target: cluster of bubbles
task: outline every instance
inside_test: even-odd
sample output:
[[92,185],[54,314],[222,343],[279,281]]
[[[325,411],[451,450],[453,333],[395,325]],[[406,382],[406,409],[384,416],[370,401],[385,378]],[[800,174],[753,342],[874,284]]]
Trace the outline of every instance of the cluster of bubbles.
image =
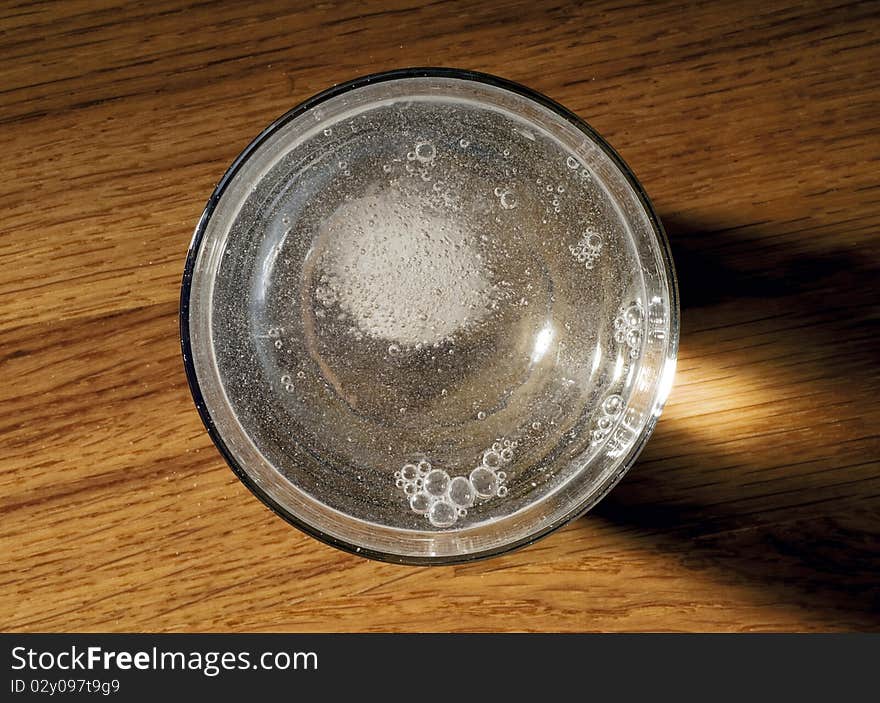
[[574,245],[569,246],[570,254],[580,263],[584,264],[586,269],[593,269],[602,249],[603,243],[601,235],[589,226],[579,241]]
[[642,340],[642,331],[644,315],[641,305],[637,302],[633,302],[628,306],[620,310],[614,321],[614,338],[616,342],[626,345],[629,351],[629,356],[633,359],[638,358]]
[[418,176],[424,181],[431,181],[433,177],[431,173],[437,154],[437,148],[430,140],[418,139],[412,149],[407,152],[405,170],[411,176]]
[[[290,393],[294,392],[295,388],[293,377],[289,374],[285,374],[280,377],[280,380],[286,392]],[[306,378],[306,375],[304,371],[301,370],[296,373],[295,377],[299,380],[302,380]]]
[[333,281],[328,275],[323,274],[320,279],[321,284],[315,290],[315,297],[322,306],[326,307],[330,307],[336,304],[337,300],[336,285],[339,281]]
[[568,168],[577,173],[585,180],[588,180],[592,177],[589,171],[578,159],[573,156],[568,156],[566,160],[566,164]]
[[[537,177],[536,183],[539,187],[539,193],[542,189],[547,193],[548,197],[552,197],[551,205],[546,207],[545,211],[548,215],[551,213],[558,215],[561,211],[561,205],[560,196],[565,193],[565,186],[561,184],[545,183],[541,177]],[[542,220],[543,225],[547,223],[546,218]]]
[[425,515],[432,526],[440,528],[451,527],[458,519],[467,516],[467,509],[474,505],[477,500],[486,500],[496,496],[504,498],[508,492],[505,482],[508,476],[502,468],[512,460],[516,443],[506,439],[493,443],[492,447],[483,452],[481,463],[466,476],[451,477],[445,470],[435,468],[426,460],[406,464],[394,474],[396,486],[401,489],[408,498],[410,507],[415,513]]
[[625,402],[621,396],[613,393],[608,395],[603,401],[594,423],[594,427],[591,433],[591,442],[594,446],[600,444],[606,439],[621,416],[625,408]]
[[[335,275],[328,275],[325,273],[320,276],[319,283],[316,287],[314,293],[315,299],[319,302],[322,307],[315,308],[314,313],[317,318],[322,319],[326,317],[333,307],[339,303],[339,299],[338,292],[341,286],[341,279]],[[349,326],[348,331],[358,341],[364,338],[359,329],[353,326]],[[341,320],[346,318],[341,312],[336,314],[337,319]]]
[[[347,123],[339,123],[336,125],[339,132],[344,137],[346,125],[348,127],[351,133],[357,133],[360,129],[357,123],[353,120]],[[323,128],[323,135],[326,137],[333,137],[334,131],[332,127]],[[316,113],[315,118],[320,119]]]
[[269,328],[265,337],[273,341],[273,346],[279,350],[283,348],[283,342],[281,338],[282,332],[282,328],[278,327]]
[[[420,178],[426,184],[431,183],[430,190],[428,194],[428,203],[436,208],[446,208],[455,210],[458,206],[456,195],[446,182],[433,172],[438,152],[436,145],[429,139],[417,139],[412,148],[406,154],[405,170],[408,176]],[[387,173],[392,171],[392,164],[386,164],[382,169]]]
[[[280,350],[284,347],[283,338],[284,327],[270,327],[265,334],[257,338],[271,340],[274,348]],[[300,369],[296,374],[286,373],[281,375],[279,380],[284,389],[288,393],[293,393],[296,388],[294,378],[301,380],[306,379],[306,373]]]

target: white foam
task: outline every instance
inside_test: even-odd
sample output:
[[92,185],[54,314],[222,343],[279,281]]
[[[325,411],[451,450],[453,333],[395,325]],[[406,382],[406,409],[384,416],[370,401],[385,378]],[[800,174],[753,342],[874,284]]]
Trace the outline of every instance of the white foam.
[[461,223],[428,208],[413,196],[407,196],[389,190],[344,204],[324,224],[322,235],[324,246],[321,267],[327,282],[319,293],[322,302],[338,303],[362,333],[407,347],[446,339],[465,327],[475,324],[485,315],[490,287],[489,276]]

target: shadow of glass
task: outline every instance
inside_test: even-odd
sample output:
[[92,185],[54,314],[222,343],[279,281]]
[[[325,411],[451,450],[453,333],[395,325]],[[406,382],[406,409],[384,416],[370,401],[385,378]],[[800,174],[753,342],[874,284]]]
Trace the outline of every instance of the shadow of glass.
[[642,457],[624,481],[590,515],[657,549],[673,552],[688,565],[723,583],[745,584],[761,590],[761,599],[822,614],[823,621],[851,629],[877,629],[880,623],[880,421],[877,398],[880,393],[876,340],[880,329],[875,280],[880,280],[878,259],[855,250],[805,250],[763,224],[746,228],[697,226],[665,218],[680,281],[682,321],[680,372],[668,407]]

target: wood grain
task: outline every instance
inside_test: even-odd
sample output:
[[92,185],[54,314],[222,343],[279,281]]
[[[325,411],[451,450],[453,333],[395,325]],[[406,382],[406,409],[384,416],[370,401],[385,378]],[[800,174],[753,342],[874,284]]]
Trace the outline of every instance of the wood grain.
[[[178,2],[5,2],[0,11],[0,132],[5,176],[0,185],[0,627],[5,631],[332,630],[879,630],[880,623],[880,374],[878,368],[880,241],[880,6],[876,3],[675,2],[633,3],[390,1],[378,3]],[[395,567],[345,555],[296,532],[262,506],[229,472],[203,430],[186,388],[177,339],[177,297],[186,247],[204,202],[226,166],[261,128],[296,103],[331,84],[366,73],[406,65],[453,65],[496,73],[532,86],[574,109],[610,140],[642,179],[668,229],[680,275],[683,317],[679,373],[668,408],[637,467],[596,511],[534,546],[487,562],[448,568]]]

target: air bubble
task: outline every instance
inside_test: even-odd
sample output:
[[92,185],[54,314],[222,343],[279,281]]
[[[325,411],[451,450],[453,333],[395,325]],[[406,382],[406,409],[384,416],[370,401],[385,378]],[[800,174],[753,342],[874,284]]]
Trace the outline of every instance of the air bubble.
[[486,413],[483,411],[479,411],[477,414],[477,419],[480,420],[484,420],[486,417]]
[[433,143],[426,141],[416,142],[414,155],[417,160],[424,163],[432,161],[436,155],[436,148]]
[[637,304],[629,307],[625,314],[625,320],[628,325],[634,327],[641,324],[643,317],[641,309]]
[[509,191],[506,191],[500,195],[500,203],[503,209],[511,210],[515,208],[517,204],[517,200],[513,193]]
[[513,456],[512,448],[507,447],[501,451],[501,457],[502,461],[506,463],[512,460]]
[[420,514],[424,514],[428,512],[432,502],[430,496],[423,492],[418,492],[410,498],[410,506],[413,511]]
[[457,510],[449,503],[445,501],[438,501],[429,507],[428,518],[432,525],[436,527],[447,527],[453,525],[457,518]]
[[407,496],[411,496],[415,495],[418,490],[417,486],[413,483],[405,483],[404,488],[404,492]]
[[418,470],[420,476],[426,476],[432,470],[432,466],[429,462],[425,460],[419,461],[417,466]]
[[407,481],[414,481],[418,476],[418,470],[416,466],[412,464],[405,464],[399,473],[401,477]]
[[605,413],[612,416],[617,416],[622,411],[624,403],[622,397],[616,394],[614,394],[607,397],[604,401],[602,407]]
[[569,156],[566,160],[566,163],[569,168],[575,170],[579,167],[578,161],[573,156]]
[[324,136],[328,136],[328,137],[332,135],[332,130],[331,128],[327,128],[323,130],[323,132]]
[[497,493],[498,497],[505,497],[508,493],[508,488],[505,486],[499,486],[497,490]]
[[501,455],[497,451],[493,450],[487,450],[483,455],[482,461],[483,465],[491,469],[499,466],[501,462]]
[[467,148],[470,144],[469,140],[463,138],[459,140],[459,144],[461,148]]
[[431,495],[437,497],[444,495],[450,482],[450,478],[446,471],[435,469],[430,472],[425,478],[424,483],[424,487],[426,492]]
[[454,504],[460,507],[469,507],[473,504],[475,496],[475,491],[469,480],[461,476],[453,478],[449,486],[448,493],[450,501]]
[[388,348],[388,354],[392,356],[396,356],[398,355],[400,351],[400,347],[396,344],[391,344]]
[[488,498],[494,496],[498,487],[498,480],[494,471],[485,467],[477,467],[470,473],[470,482],[474,489],[476,496],[482,498]]

